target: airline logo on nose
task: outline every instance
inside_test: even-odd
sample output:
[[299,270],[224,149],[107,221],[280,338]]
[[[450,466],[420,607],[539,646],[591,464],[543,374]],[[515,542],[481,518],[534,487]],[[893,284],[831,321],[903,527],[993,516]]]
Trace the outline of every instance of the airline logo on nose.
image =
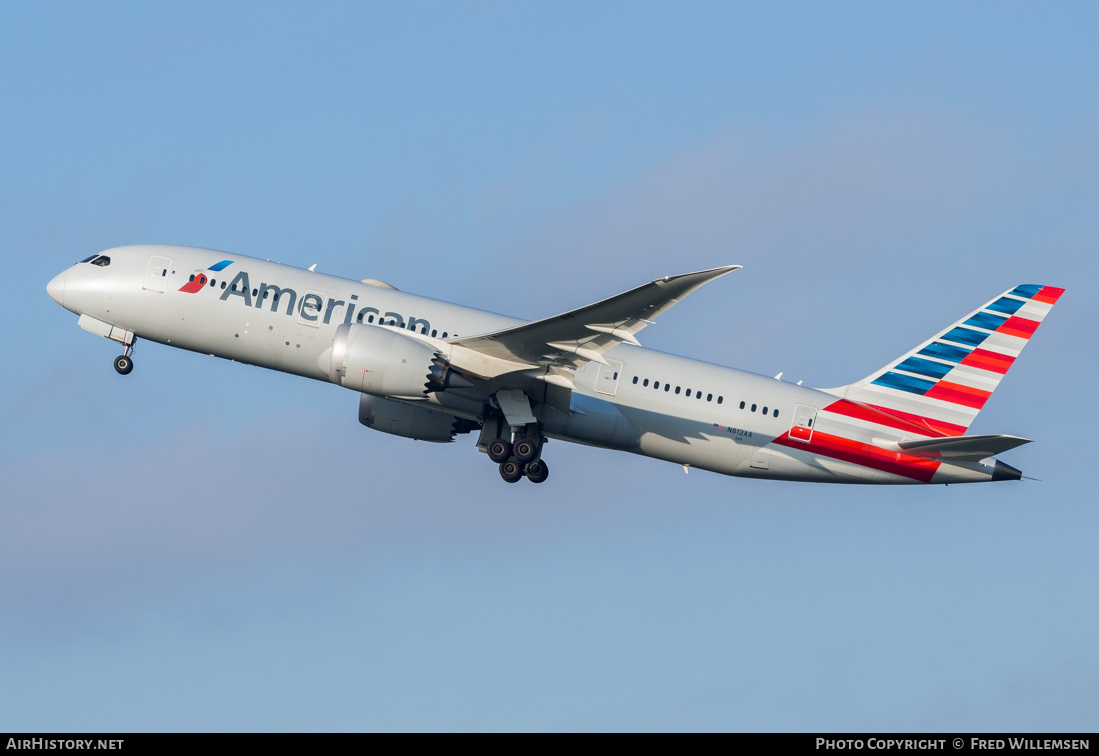
[[[191,275],[189,282],[183,285],[179,290],[180,292],[191,293],[196,293],[208,284],[209,278],[204,272],[196,271],[196,273]],[[219,272],[233,263],[231,260],[223,260],[205,269],[208,271]]]

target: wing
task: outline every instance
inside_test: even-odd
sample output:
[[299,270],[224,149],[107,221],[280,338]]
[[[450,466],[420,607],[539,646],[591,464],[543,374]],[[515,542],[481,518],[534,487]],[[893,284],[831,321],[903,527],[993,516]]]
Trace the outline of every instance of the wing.
[[[495,375],[520,369],[547,368],[570,370],[587,361],[607,364],[602,354],[623,342],[640,346],[635,336],[656,317],[704,284],[742,267],[731,265],[703,271],[662,278],[601,301],[545,319],[490,333],[448,341],[456,348],[456,357],[466,349],[503,366],[511,366],[509,370],[493,371]],[[546,380],[564,385],[572,383],[559,372],[548,371]]]

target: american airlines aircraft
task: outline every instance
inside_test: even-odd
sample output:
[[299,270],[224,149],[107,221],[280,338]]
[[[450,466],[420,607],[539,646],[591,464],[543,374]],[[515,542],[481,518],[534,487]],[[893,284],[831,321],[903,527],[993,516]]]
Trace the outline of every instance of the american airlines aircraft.
[[79,326],[125,346],[114,367],[123,376],[133,369],[131,354],[137,338],[333,383],[359,393],[359,422],[381,432],[426,441],[451,442],[457,434],[477,432],[477,447],[498,465],[503,480],[545,482],[549,472],[541,453],[548,438],[630,452],[729,475],[797,481],[892,484],[1019,480],[1021,472],[994,457],[1029,441],[1011,435],[966,435],[967,429],[1064,289],[1024,284],[1007,291],[862,380],[838,388],[818,389],[642,348],[636,336],[655,318],[704,284],[740,268],[736,265],[662,278],[585,307],[531,322],[409,294],[372,278],[358,282],[244,256],[183,246],[144,245],[114,248],[81,261],[49,281],[47,292],[58,303],[79,316]]

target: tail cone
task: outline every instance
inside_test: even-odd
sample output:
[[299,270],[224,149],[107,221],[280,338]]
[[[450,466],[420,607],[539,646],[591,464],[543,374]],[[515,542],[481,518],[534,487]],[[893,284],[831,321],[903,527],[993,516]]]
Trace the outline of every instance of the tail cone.
[[996,459],[991,479],[992,481],[1015,480],[1020,480],[1022,476],[1021,471]]

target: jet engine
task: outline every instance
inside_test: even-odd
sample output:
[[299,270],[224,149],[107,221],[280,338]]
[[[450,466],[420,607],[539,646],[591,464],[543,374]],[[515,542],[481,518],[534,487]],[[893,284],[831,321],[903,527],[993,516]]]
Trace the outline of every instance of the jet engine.
[[473,421],[420,407],[408,405],[363,393],[360,398],[359,421],[366,426],[382,432],[423,441],[438,442],[451,442],[456,434],[469,432],[479,426]]
[[332,347],[328,371],[331,382],[356,391],[383,396],[422,397],[431,392],[458,387],[470,387],[472,383],[449,367],[439,354],[427,344],[389,329],[376,326],[359,324],[342,324],[337,328]]

